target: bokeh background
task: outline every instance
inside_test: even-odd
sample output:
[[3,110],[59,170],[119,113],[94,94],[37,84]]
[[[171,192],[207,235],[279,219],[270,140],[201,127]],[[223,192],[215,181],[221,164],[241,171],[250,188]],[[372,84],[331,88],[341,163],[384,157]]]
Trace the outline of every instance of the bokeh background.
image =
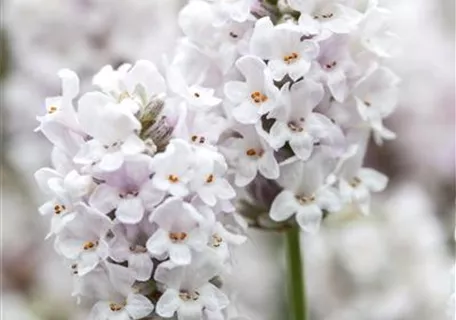
[[[399,110],[389,119],[389,127],[397,132],[398,139],[380,148],[372,145],[368,153],[367,164],[386,173],[392,178],[388,189],[375,197],[373,213],[369,218],[358,219],[347,214],[326,222],[319,235],[303,237],[308,296],[313,320],[433,320],[454,319],[454,292],[455,158],[455,5],[453,0],[397,0],[384,2],[393,10],[392,28],[402,39],[402,50],[389,64],[403,78]],[[177,12],[186,0],[4,0],[1,4],[2,25],[0,30],[1,126],[2,222],[2,320],[84,320],[88,314],[71,297],[71,276],[52,248],[52,243],[43,241],[48,227],[36,209],[44,200],[33,179],[33,172],[49,163],[50,144],[39,134],[32,132],[37,124],[35,116],[42,113],[44,97],[59,93],[58,69],[65,67],[76,70],[86,87],[92,75],[105,64],[115,64],[142,58],[160,62],[163,54],[171,51],[179,32],[176,21]],[[253,231],[249,235],[250,240],[237,255],[237,271],[227,284],[237,291],[236,301],[241,311],[254,320],[284,319],[286,304],[282,235]]]

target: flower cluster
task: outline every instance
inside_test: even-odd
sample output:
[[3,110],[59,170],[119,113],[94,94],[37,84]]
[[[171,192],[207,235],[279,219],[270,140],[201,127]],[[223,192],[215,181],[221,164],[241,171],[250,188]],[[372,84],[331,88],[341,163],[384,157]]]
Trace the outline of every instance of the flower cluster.
[[203,311],[212,318],[221,317],[229,299],[219,288],[217,277],[227,271],[231,260],[231,247],[244,243],[245,237],[234,232],[239,230],[231,202],[236,193],[225,178],[227,163],[215,144],[223,127],[224,119],[208,111],[222,101],[213,96],[213,91],[199,86],[186,87],[176,69],[170,65],[167,73],[169,85],[151,62],[139,61],[132,65],[122,65],[117,71],[107,65],[92,79],[98,90],[83,94],[77,101],[77,111],[72,103],[79,93],[79,79],[71,70],[62,70],[59,74],[62,80],[62,95],[46,99],[47,114],[39,117],[39,129],[54,145],[52,158],[55,169],[43,168],[37,171],[35,177],[42,190],[52,198],[38,209],[44,215],[51,215],[51,227],[48,237],[55,236],[55,249],[68,260],[75,277],[75,295],[90,297],[99,300],[92,309],[91,319],[141,319],[152,315],[156,302],[155,313],[162,317],[170,317],[177,313],[181,319],[201,318]]
[[242,244],[244,224],[236,213],[232,202],[236,197],[234,186],[261,189],[279,185],[281,189],[270,198],[269,220],[294,223],[293,216],[304,231],[316,231],[324,214],[338,211],[344,204],[354,203],[366,214],[369,209],[370,192],[385,189],[387,178],[374,170],[362,167],[362,158],[371,132],[378,143],[395,135],[383,126],[383,120],[394,110],[398,78],[380,63],[389,53],[394,37],[387,31],[387,13],[373,1],[355,2],[331,0],[313,1],[266,2],[254,0],[226,0],[214,1],[192,0],[180,11],[179,24],[184,34],[171,58],[164,58],[163,73],[151,62],[142,60],[116,68],[106,66],[92,78],[96,90],[80,95],[78,75],[67,69],[59,71],[63,95],[46,99],[46,114],[38,117],[40,131],[53,143],[52,160],[54,168],[39,169],[35,176],[40,188],[52,198],[38,209],[44,215],[52,216],[49,237],[55,237],[55,249],[67,260],[75,279],[74,296],[92,298],[95,303],[89,319],[143,319],[152,317],[188,319],[233,319],[221,277],[231,270],[232,247]]

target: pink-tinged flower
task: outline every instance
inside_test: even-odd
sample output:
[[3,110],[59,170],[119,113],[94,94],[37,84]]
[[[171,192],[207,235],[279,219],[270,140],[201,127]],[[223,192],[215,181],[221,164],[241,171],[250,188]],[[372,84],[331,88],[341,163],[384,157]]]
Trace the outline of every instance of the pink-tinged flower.
[[229,138],[225,143],[222,150],[228,161],[235,170],[235,184],[241,187],[245,186],[253,180],[259,172],[265,177],[269,179],[277,179],[279,175],[279,166],[274,156],[274,151],[264,139],[258,135],[254,127],[248,126],[241,127],[237,127],[236,130],[242,137],[237,137]]
[[109,218],[95,210],[81,203],[76,206],[77,217],[66,224],[65,228],[57,235],[55,242],[55,246],[58,252],[75,263],[77,266],[78,275],[82,276],[94,269],[100,262],[105,260],[108,256],[108,246],[105,237],[112,224]]
[[273,201],[269,214],[274,221],[284,221],[294,216],[298,224],[304,231],[313,233],[318,230],[323,216],[323,209],[332,212],[341,209],[341,202],[336,189],[325,183],[329,174],[327,164],[321,154],[315,156],[306,162],[296,161],[282,166],[279,182],[284,189]]
[[200,226],[203,218],[192,205],[178,198],[172,197],[164,201],[164,203],[157,207],[149,217],[150,222],[157,224],[158,228],[147,241],[146,246],[151,255],[155,257],[163,258],[168,256],[173,263],[181,265],[191,264],[192,260],[192,252],[201,251],[206,244],[207,234]]
[[163,294],[157,302],[156,311],[159,316],[169,318],[177,313],[177,317],[183,320],[202,319],[202,314],[205,309],[215,312],[225,309],[229,303],[227,296],[222,291],[208,281],[221,271],[222,266],[211,261],[210,257],[204,254],[200,254],[195,256],[194,262],[190,265],[186,266],[180,266],[168,261],[161,264],[157,269],[155,275],[155,280],[164,285],[165,290]]
[[135,224],[141,221],[144,215],[145,211],[151,211],[157,204],[161,202],[165,195],[164,192],[155,188],[150,177],[150,170],[149,168],[150,158],[144,155],[138,155],[137,157],[128,159],[117,172],[104,175],[104,183],[99,184],[92,193],[89,201],[90,205],[105,214],[115,210],[115,216],[118,221],[128,224]]
[[245,82],[237,81],[231,81],[226,83],[224,89],[225,95],[234,105],[232,112],[233,117],[242,124],[254,124],[258,122],[261,116],[273,110],[278,104],[279,89],[274,85],[271,74],[266,65],[260,58],[253,56],[244,56],[236,61],[236,66],[245,78]]
[[44,204],[39,208],[39,212],[43,215],[52,215],[51,222],[51,228],[46,238],[59,233],[64,228],[66,224],[74,219],[77,215],[75,205],[86,195],[93,189],[94,185],[92,177],[87,175],[81,175],[74,170],[64,176],[52,169],[48,168],[42,168],[35,173],[35,178],[42,191],[46,194],[52,196],[52,199]]

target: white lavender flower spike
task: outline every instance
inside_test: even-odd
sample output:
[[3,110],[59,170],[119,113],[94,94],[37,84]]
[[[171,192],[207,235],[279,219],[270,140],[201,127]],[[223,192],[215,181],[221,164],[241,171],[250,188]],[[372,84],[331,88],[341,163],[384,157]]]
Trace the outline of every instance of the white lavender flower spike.
[[370,133],[378,143],[394,138],[395,134],[386,128],[382,122],[395,110],[399,78],[381,63],[390,55],[396,39],[387,29],[388,12],[372,0],[361,9],[350,1],[324,0],[300,0],[276,1],[242,0],[227,1],[193,0],[180,11],[178,22],[185,36],[179,42],[173,55],[165,58],[163,67],[145,60],[123,64],[118,69],[106,65],[93,78],[93,90],[80,93],[79,80],[74,72],[63,68],[59,73],[62,83],[62,95],[45,99],[45,114],[38,117],[39,129],[54,146],[52,154],[54,168],[41,168],[35,175],[38,185],[50,199],[38,211],[50,218],[51,227],[47,238],[54,237],[54,247],[71,268],[75,285],[74,297],[95,301],[88,320],[172,318],[195,320],[243,319],[229,301],[237,292],[229,292],[220,279],[236,267],[232,251],[247,240],[243,233],[246,226],[239,213],[254,227],[278,230],[290,228],[316,233],[327,214],[337,214],[345,205],[368,215],[371,194],[386,188],[388,177],[362,164]]

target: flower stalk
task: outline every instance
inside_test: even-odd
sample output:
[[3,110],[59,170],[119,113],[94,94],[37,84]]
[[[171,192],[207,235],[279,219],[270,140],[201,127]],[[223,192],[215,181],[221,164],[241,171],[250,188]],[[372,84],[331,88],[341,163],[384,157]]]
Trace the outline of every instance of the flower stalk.
[[288,284],[289,288],[289,312],[291,320],[308,320],[308,315],[305,284],[304,272],[301,254],[300,239],[300,229],[296,227],[289,230],[286,234],[287,258],[288,274],[289,280]]

